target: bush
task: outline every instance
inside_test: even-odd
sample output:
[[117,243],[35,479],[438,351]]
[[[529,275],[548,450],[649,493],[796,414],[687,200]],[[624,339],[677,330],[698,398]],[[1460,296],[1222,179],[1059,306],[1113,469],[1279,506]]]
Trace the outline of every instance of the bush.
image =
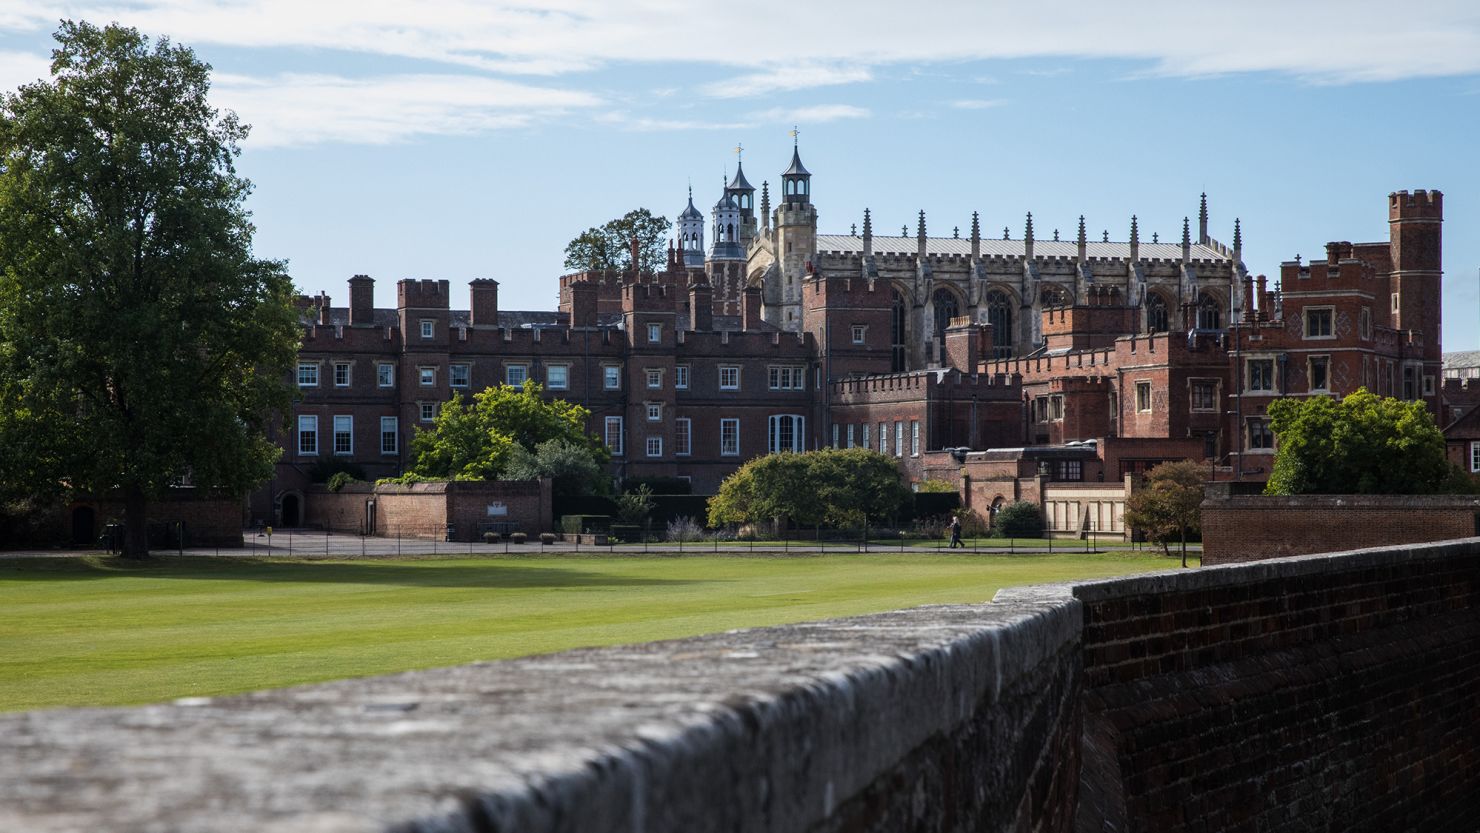
[[636,490],[617,497],[616,502],[618,507],[617,514],[624,523],[634,525],[639,524],[648,517],[654,507],[651,488],[643,484]]
[[522,544],[526,542],[527,537],[526,533],[520,532],[515,532],[510,534],[510,541],[515,544]]
[[327,489],[332,492],[339,492],[347,485],[361,481],[345,470],[333,474],[329,477],[326,483]]
[[499,532],[489,531],[482,534],[483,541],[487,544],[495,544],[501,542],[501,536]]
[[561,530],[566,534],[597,533],[605,531],[611,524],[611,515],[589,515],[572,514],[561,517]]
[[1044,521],[1038,504],[1026,501],[1017,501],[1004,506],[997,512],[992,524],[992,536],[997,537],[1041,537],[1044,529]]
[[938,493],[958,493],[956,486],[946,481],[927,479],[917,483],[916,493],[923,493],[927,494]]
[[985,537],[991,534],[991,527],[989,522],[973,509],[961,509],[956,512],[956,517],[960,518],[962,525],[962,537],[967,538]]
[[704,540],[704,532],[702,526],[690,517],[678,517],[667,524],[666,536],[668,541],[690,542]]
[[614,523],[609,526],[609,539],[620,542],[630,542],[639,540],[642,534],[642,526],[633,524],[622,524]]
[[540,540],[543,545],[548,545],[556,542],[556,534],[549,532],[544,532],[539,535]]
[[348,474],[353,481],[364,481],[367,477],[364,467],[339,457],[324,457],[316,461],[309,469],[308,475],[311,482],[316,483],[329,483],[336,474]]

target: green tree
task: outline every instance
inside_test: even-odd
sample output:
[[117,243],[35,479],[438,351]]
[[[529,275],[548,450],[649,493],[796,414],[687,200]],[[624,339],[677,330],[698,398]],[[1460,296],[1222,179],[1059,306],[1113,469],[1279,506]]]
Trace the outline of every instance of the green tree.
[[641,271],[654,271],[665,260],[664,239],[671,225],[665,216],[656,216],[644,208],[638,208],[596,227],[586,230],[568,243],[565,252],[565,268],[574,271],[622,271],[632,269],[631,242],[636,237],[638,244]]
[[606,479],[603,469],[596,461],[587,445],[575,443],[562,439],[552,439],[537,444],[531,452],[518,445],[513,447],[504,472],[506,478],[514,480],[529,480],[547,477],[552,478],[552,489],[555,496],[575,496],[603,492]]
[[[472,402],[465,404],[459,394],[443,404],[429,431],[418,430],[411,442],[411,461],[401,482],[437,479],[466,480],[490,480],[508,476],[507,469],[516,460],[527,469],[527,457],[516,457],[515,448],[538,459],[540,445],[552,442],[582,450],[599,471],[609,460],[609,454],[597,438],[584,432],[591,412],[580,406],[561,399],[544,400],[541,385],[529,381],[521,388],[504,385],[488,388],[474,395]],[[558,456],[552,448],[546,457]]]
[[992,536],[1005,538],[1026,537],[1038,537],[1042,535],[1044,524],[1042,512],[1038,504],[1028,501],[1015,501],[1001,507],[993,516],[992,527]]
[[249,128],[209,104],[209,67],[186,48],[151,40],[131,28],[64,22],[57,32],[49,78],[0,97],[0,446],[8,450],[0,471],[4,491],[52,495],[68,490],[120,494],[124,502],[125,556],[147,557],[146,505],[183,477],[198,487],[240,494],[269,477],[280,451],[266,436],[270,414],[286,414],[292,402],[288,379],[299,337],[292,285],[282,263],[253,257],[250,215],[243,205],[251,184],[235,174],[234,161]]
[[1276,437],[1277,451],[1266,494],[1425,494],[1439,492],[1450,478],[1451,468],[1446,458],[1444,437],[1423,402],[1380,397],[1363,388],[1339,401],[1326,397],[1277,400],[1267,408]]
[[825,449],[803,453],[776,453],[753,459],[725,480],[707,508],[711,527],[731,523],[752,523],[775,520],[802,525],[822,524],[843,527],[896,517],[910,493],[902,484],[897,467],[891,458],[862,448],[848,449]]
[[1201,465],[1192,460],[1161,463],[1148,471],[1141,488],[1132,492],[1125,505],[1124,522],[1126,526],[1145,532],[1149,539],[1161,545],[1165,555],[1170,555],[1168,544],[1174,537],[1181,542],[1182,567],[1187,567],[1186,541],[1189,536],[1200,531],[1200,507],[1204,494],[1205,473]]

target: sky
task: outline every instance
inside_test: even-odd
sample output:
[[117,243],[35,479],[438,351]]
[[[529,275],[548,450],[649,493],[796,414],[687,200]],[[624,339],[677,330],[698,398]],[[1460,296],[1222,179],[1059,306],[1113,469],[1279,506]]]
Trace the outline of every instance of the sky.
[[876,235],[914,228],[922,209],[931,235],[968,234],[972,211],[980,212],[985,235],[1021,237],[1030,210],[1038,238],[1073,237],[1081,213],[1092,236],[1126,240],[1135,214],[1143,239],[1179,240],[1183,216],[1196,217],[1199,193],[1208,193],[1212,236],[1231,243],[1234,218],[1241,219],[1249,270],[1274,276],[1284,260],[1322,258],[1327,240],[1386,241],[1386,194],[1398,189],[1433,188],[1445,192],[1444,346],[1448,350],[1480,349],[1480,44],[1480,5],[1470,0],[1345,0],[933,2],[751,0],[725,4],[669,0],[437,0],[124,0],[88,3],[0,0],[0,89],[45,76],[59,19],[118,22],[190,47],[214,68],[212,100],[254,126],[237,166],[252,182],[257,254],[286,260],[301,290],[347,302],[346,278],[363,272],[377,279],[377,304],[392,307],[398,278],[448,279],[458,306],[473,278],[497,278],[504,309],[553,309],[565,244],[582,231],[640,206],[673,220],[684,206],[689,185],[706,216],[742,149],[746,175],[757,188],[787,168],[795,126],[824,233],[846,233],[871,208]]

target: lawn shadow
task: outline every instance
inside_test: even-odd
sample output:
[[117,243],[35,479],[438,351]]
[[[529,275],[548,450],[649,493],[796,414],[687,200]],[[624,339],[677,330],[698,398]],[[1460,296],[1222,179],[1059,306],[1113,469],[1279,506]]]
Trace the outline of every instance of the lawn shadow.
[[0,585],[10,581],[57,580],[91,580],[130,577],[193,580],[237,580],[261,582],[353,584],[380,586],[507,589],[518,588],[578,588],[684,586],[712,581],[706,580],[618,576],[572,567],[538,567],[507,560],[425,559],[407,560],[369,559],[361,561],[310,561],[241,557],[219,558],[212,557],[154,558],[142,561],[126,561],[112,556],[69,558],[17,558],[0,561]]

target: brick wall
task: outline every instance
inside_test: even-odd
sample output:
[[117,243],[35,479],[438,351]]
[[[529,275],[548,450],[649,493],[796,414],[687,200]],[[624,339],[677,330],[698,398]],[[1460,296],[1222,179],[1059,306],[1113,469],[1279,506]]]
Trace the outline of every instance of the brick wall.
[[[172,528],[182,522],[186,531],[185,546],[241,547],[243,543],[242,531],[244,511],[242,500],[223,498],[166,497],[148,502],[146,511],[148,524],[165,524]],[[91,509],[93,513],[92,534],[85,539],[89,546],[100,534],[105,523],[122,521],[125,507],[121,501],[78,500],[72,503],[59,519],[58,540],[70,540],[75,530],[72,526],[78,510]]]
[[1203,565],[1226,564],[1295,555],[1446,540],[1474,535],[1480,532],[1480,498],[1461,496],[1341,496],[1319,495],[1297,496],[1229,496],[1228,483],[1211,487],[1202,507]]
[[[480,524],[492,522],[516,524],[514,529],[532,535],[553,530],[551,481],[543,481],[439,482],[397,485],[348,484],[336,494],[321,486],[310,487],[305,494],[305,520],[309,526],[355,533],[364,531],[368,522],[367,501],[375,501],[373,535],[442,540],[449,524],[453,527],[453,541],[473,541],[480,533]],[[500,503],[506,514],[489,515],[489,507]]]
[[1300,558],[1078,585],[1074,592],[1084,606],[1085,695],[1079,830],[1315,831],[1471,830],[1480,811],[1480,732],[1474,718],[1480,703],[1480,543],[1468,542]]

